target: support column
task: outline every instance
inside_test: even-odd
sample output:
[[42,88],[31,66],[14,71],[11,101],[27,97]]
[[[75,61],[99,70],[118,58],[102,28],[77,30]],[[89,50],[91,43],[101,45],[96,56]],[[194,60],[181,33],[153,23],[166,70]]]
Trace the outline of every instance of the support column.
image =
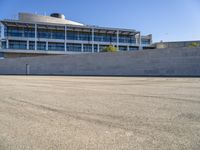
[[119,51],[119,30],[117,30],[117,51]]
[[92,28],[92,53],[94,53],[94,28]]
[[29,50],[29,40],[27,40],[27,44],[26,47],[27,45],[26,49]]
[[98,43],[97,47],[97,51],[99,54],[100,50],[100,47]]
[[143,50],[141,39],[141,33],[139,33],[139,50]]
[[35,24],[35,50],[37,50],[37,24]]
[[148,35],[150,36],[150,44],[151,46],[153,42],[152,38],[153,40],[152,35],[153,34]]
[[84,47],[82,42],[81,47],[81,52],[84,52]]
[[127,46],[127,51],[130,51],[129,46]]
[[64,45],[65,43],[64,49],[65,47],[65,53],[67,50],[67,26],[65,26],[65,40]]
[[7,38],[6,43],[6,49],[9,49],[9,40]]
[[48,51],[48,41],[46,41],[46,51]]

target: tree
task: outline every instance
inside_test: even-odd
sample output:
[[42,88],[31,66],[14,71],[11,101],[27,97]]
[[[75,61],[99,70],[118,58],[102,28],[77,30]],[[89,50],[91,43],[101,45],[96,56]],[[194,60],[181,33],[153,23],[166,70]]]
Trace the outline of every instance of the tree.
[[191,43],[190,47],[199,47],[200,45],[199,43],[198,43],[195,42]]
[[110,45],[106,47],[105,47],[102,52],[116,52],[117,50],[117,48],[111,45]]

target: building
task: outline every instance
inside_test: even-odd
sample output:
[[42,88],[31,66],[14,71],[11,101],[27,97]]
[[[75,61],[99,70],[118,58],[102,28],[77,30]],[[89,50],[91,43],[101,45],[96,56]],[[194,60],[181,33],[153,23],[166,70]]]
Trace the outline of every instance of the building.
[[153,44],[155,48],[159,49],[168,48],[176,48],[191,47],[200,47],[200,41],[178,41],[170,42],[166,42],[160,41],[162,42],[155,43]]
[[87,53],[93,53],[102,51],[104,47],[111,45],[115,46],[119,51],[131,51],[143,49],[147,49],[152,48],[152,35],[142,36],[140,32],[135,30],[127,29],[111,28],[94,26],[86,25],[70,20],[66,20],[64,15],[56,13],[46,16],[39,15],[26,13],[19,13],[18,19],[16,20],[7,19],[0,21],[1,25],[0,52],[0,57],[7,57],[30,56],[40,55],[55,54],[64,54]]

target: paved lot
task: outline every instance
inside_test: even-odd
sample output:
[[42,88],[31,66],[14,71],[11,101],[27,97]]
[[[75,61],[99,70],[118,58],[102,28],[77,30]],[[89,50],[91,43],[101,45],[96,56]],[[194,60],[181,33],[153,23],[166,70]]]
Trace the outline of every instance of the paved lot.
[[137,78],[99,77],[41,77],[37,76],[33,77],[19,76],[0,76],[0,150],[58,150],[66,149],[81,150],[79,149],[110,150],[133,149],[140,150],[152,150],[156,149],[171,150],[200,150],[200,78]]

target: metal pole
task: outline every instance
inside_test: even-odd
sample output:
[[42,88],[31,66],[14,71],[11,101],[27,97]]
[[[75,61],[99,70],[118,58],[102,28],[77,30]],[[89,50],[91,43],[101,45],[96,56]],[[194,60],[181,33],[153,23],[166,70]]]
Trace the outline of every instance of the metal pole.
[[29,64],[26,64],[26,75],[29,75],[30,73],[30,68]]

